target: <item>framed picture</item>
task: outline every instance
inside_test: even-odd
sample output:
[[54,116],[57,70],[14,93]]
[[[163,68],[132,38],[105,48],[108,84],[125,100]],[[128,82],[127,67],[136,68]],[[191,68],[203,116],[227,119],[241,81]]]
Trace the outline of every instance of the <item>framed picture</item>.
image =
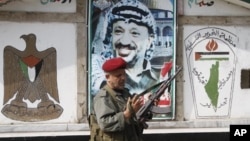
[[[176,23],[176,2],[173,0],[89,0],[89,36],[88,52],[89,81],[88,85],[89,95],[89,112],[91,112],[91,108],[92,98],[95,96],[99,89],[105,85],[105,76],[102,70],[102,64],[108,59],[115,57],[122,57],[127,62],[128,66],[126,70],[127,81],[125,87],[128,88],[131,94],[139,94],[165,80],[175,71]],[[175,88],[175,82],[173,81],[169,88],[167,88],[158,101],[158,107],[167,108],[171,111],[167,113],[155,113],[152,119],[173,119],[175,114]],[[146,102],[149,94],[153,94],[157,87],[155,87],[151,92],[144,95],[144,101]]]

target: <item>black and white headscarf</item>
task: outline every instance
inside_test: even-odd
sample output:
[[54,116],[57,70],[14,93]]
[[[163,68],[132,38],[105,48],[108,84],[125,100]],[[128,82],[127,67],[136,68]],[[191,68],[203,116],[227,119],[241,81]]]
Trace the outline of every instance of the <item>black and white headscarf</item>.
[[[113,24],[117,21],[124,21],[128,23],[132,22],[138,24],[136,25],[145,26],[148,28],[149,35],[155,38],[156,25],[155,20],[151,12],[148,8],[147,6],[137,0],[121,0],[121,1],[117,3],[107,12],[104,23],[104,30],[106,29],[105,33],[105,37],[103,42],[106,50],[112,50],[112,44],[111,46],[112,40],[112,32]],[[150,49],[147,50],[145,56],[146,59],[150,59],[152,56],[153,51],[154,47],[154,41],[151,45]]]

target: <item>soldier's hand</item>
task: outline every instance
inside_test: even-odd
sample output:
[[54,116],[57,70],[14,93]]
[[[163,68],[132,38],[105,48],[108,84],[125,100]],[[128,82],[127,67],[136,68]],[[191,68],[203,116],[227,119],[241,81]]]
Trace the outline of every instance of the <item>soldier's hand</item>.
[[142,97],[138,95],[134,95],[134,96],[131,101],[131,105],[135,113],[142,107],[143,103],[143,98]]
[[127,102],[126,109],[124,112],[124,114],[125,118],[129,118],[133,115],[140,109],[143,104],[143,99],[137,95],[136,95],[131,99],[130,97]]

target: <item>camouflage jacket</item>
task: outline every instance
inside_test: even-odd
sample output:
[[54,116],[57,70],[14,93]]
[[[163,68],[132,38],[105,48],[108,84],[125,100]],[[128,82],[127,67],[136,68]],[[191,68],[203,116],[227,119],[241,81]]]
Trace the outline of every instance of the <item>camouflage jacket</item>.
[[[124,117],[123,112],[125,110],[127,101],[129,96],[131,96],[127,90],[119,91],[120,92],[110,89],[107,85],[103,88],[102,88],[94,98],[93,103],[93,113],[92,122],[90,122],[91,134],[91,141],[99,141],[97,140],[106,141],[142,141],[142,128],[137,121],[135,116],[134,116],[128,121],[126,121]],[[95,125],[93,121],[97,123]]]

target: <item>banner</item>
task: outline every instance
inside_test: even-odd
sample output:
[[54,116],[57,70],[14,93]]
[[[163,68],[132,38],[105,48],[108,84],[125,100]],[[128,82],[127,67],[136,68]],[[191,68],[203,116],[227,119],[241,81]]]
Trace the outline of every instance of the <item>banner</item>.
[[[125,87],[129,89],[131,94],[138,94],[158,83],[168,78],[171,73],[175,71],[175,58],[176,14],[176,2],[172,0],[97,0],[89,0],[89,44],[88,48],[89,62],[89,111],[91,111],[91,103],[92,99],[96,94],[100,88],[106,84],[104,73],[102,70],[102,65],[105,60],[115,57],[122,57],[128,64],[128,68],[126,69],[127,81]],[[167,89],[160,99],[158,105],[160,107],[171,107],[171,113],[155,114],[153,119],[159,119],[174,118],[174,104],[175,100],[174,81],[171,88]],[[146,93],[144,97],[146,102],[148,97]]]

